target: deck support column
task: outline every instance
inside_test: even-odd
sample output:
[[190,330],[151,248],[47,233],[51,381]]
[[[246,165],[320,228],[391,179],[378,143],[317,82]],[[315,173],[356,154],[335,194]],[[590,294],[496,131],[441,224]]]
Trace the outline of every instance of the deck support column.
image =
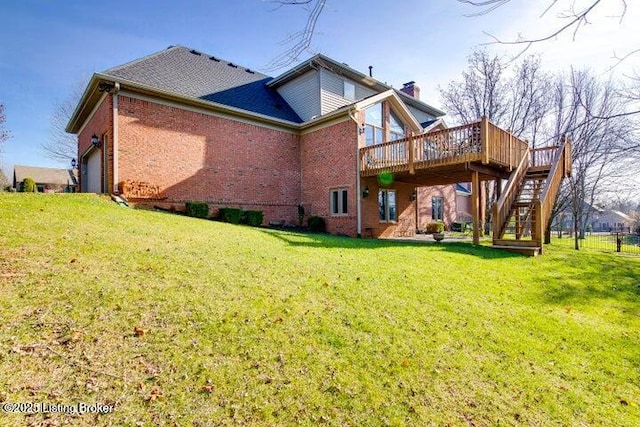
[[480,215],[480,186],[479,173],[476,171],[472,171],[472,205],[473,235],[473,245],[479,245],[481,228]]

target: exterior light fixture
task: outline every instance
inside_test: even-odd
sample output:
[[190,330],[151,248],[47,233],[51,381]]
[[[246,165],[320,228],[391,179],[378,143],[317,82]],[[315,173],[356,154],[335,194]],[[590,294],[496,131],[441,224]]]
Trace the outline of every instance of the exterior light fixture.
[[417,193],[415,189],[411,194],[410,193],[409,199],[411,202],[415,201],[417,197]]
[[366,127],[364,123],[358,128],[358,132],[360,136],[361,135],[365,133],[366,129]]
[[98,147],[100,143],[99,139],[97,135],[93,134],[91,138],[91,144],[96,147]]
[[77,161],[74,157],[71,161],[71,163],[72,169],[76,169],[77,165]]
[[364,190],[363,189],[362,196],[363,198],[367,198],[370,192],[368,185],[367,185]]

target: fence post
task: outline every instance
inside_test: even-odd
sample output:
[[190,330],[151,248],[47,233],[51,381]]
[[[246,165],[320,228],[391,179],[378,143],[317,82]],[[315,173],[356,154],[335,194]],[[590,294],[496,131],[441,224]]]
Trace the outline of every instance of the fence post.
[[620,233],[617,232],[616,235],[616,243],[617,247],[616,250],[617,252],[621,252],[622,240],[620,236]]

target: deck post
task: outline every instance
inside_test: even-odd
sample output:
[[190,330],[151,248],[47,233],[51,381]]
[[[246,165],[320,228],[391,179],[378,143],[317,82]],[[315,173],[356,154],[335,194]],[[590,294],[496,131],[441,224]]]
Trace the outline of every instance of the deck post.
[[409,173],[413,175],[414,173],[415,175],[414,166],[414,137],[415,136],[411,135],[408,141],[408,148],[409,154],[408,152],[409,169]]
[[479,173],[476,171],[472,171],[472,209],[473,231],[473,245],[479,245],[480,237],[481,226],[479,218],[480,202],[480,188]]
[[489,121],[487,116],[483,116],[481,120],[481,140],[482,164],[489,164]]

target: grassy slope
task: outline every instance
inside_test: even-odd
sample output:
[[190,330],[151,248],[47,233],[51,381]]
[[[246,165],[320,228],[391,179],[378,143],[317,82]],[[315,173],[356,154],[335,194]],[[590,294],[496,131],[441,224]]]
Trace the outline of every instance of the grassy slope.
[[[640,259],[550,246],[543,257],[526,258],[487,248],[464,245],[419,245],[300,234],[243,227],[158,213],[125,209],[92,196],[0,194],[0,401],[95,402],[117,404],[114,414],[74,417],[51,415],[51,419],[81,425],[236,425],[313,425],[323,421],[328,425],[638,425],[640,421]],[[1,415],[3,425],[24,425],[24,415]],[[25,419],[38,422],[46,418],[39,414]],[[136,337],[134,327],[145,331]]]

